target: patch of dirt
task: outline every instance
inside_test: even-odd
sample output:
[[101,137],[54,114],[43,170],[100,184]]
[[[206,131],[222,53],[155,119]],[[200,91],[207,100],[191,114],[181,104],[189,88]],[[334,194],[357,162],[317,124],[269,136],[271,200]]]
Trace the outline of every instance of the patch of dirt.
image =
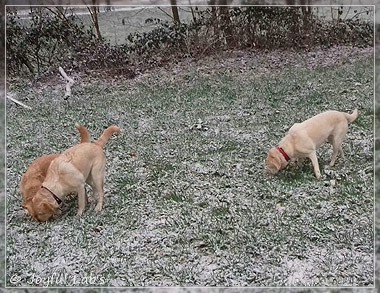
[[[254,70],[256,76],[264,76],[280,74],[285,67],[295,67],[307,69],[313,69],[338,66],[344,64],[351,64],[361,59],[365,59],[374,54],[374,47],[361,48],[348,46],[339,46],[329,48],[315,48],[305,51],[299,51],[279,50],[275,51],[265,50],[241,51],[226,51],[221,54],[214,56],[208,56],[200,58],[183,58],[174,60],[170,63],[166,63],[159,67],[136,71],[136,76],[131,79],[129,74],[124,75],[120,69],[121,74],[115,74],[114,70],[111,75],[106,71],[91,71],[84,73],[67,72],[76,82],[72,89],[75,95],[75,88],[78,84],[83,85],[95,82],[104,82],[114,84],[140,82],[146,79],[155,79],[159,82],[163,82],[187,79],[191,78],[191,74],[199,73],[205,76],[212,76],[216,74],[227,73],[232,73],[236,74],[249,73]],[[60,88],[64,88],[65,82],[59,74],[57,69],[57,76],[44,79],[28,83],[33,87],[42,89],[47,87]],[[17,87],[20,83],[25,86],[25,80],[13,80],[9,82]],[[12,91],[12,87],[7,89]]]
[[307,69],[315,69],[321,67],[332,67],[347,63],[353,63],[360,59],[366,59],[373,54],[374,47],[359,48],[347,46],[340,46],[325,49],[319,48],[314,48],[307,51],[295,51],[283,50],[271,51],[267,50],[263,51],[227,51],[220,55],[216,56],[209,56],[201,59],[187,58],[179,61],[173,64],[169,64],[163,67],[151,70],[140,75],[135,79],[140,79],[150,75],[157,75],[164,76],[169,73],[172,79],[188,75],[189,69],[208,75],[213,75],[224,71],[226,72],[243,73],[254,69],[257,76],[271,74],[280,72],[284,67],[297,67]]

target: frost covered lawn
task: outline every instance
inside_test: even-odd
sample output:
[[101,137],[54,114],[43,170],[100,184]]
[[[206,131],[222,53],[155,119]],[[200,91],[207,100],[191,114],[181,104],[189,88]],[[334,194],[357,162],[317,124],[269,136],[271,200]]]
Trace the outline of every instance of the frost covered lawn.
[[[64,101],[61,81],[45,87],[12,87],[16,97],[35,109],[30,112],[8,102],[7,124],[7,286],[40,285],[43,281],[52,286],[152,286],[156,285],[279,286],[373,286],[374,280],[373,126],[373,55],[371,49],[334,48],[329,50],[300,54],[283,52],[254,54],[234,53],[219,60],[211,59],[181,63],[168,69],[156,70],[132,80],[100,80],[82,79],[73,89],[74,97],[68,102]],[[105,208],[100,215],[94,214],[94,203],[90,204],[82,218],[75,218],[77,200],[65,202],[63,217],[46,224],[35,223],[21,214],[18,186],[22,174],[33,159],[41,155],[61,151],[78,142],[78,135],[74,129],[75,121],[85,124],[95,139],[108,125],[117,124],[123,128],[123,133],[109,142],[105,149],[107,160]],[[327,167],[331,154],[331,146],[325,145],[318,152],[322,175],[321,181],[315,180],[310,161],[294,165],[275,177],[267,177],[263,171],[267,150],[278,142],[291,126],[327,109],[351,112],[355,107],[359,108],[359,119],[350,126],[343,148],[347,159],[339,159],[333,169]]]

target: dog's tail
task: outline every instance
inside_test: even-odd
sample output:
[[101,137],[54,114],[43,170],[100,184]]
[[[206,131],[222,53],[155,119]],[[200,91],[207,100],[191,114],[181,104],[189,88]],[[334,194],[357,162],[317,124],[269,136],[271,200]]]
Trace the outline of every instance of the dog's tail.
[[105,129],[103,133],[97,141],[95,141],[95,145],[96,144],[103,148],[107,142],[114,133],[118,134],[122,131],[121,130],[118,126],[114,125],[113,125],[111,126],[110,126],[106,129]]
[[91,136],[87,128],[82,125],[81,125],[78,123],[76,123],[75,126],[78,131],[80,135],[80,139],[81,139],[80,143],[89,142],[90,142],[91,138]]
[[357,119],[358,115],[358,109],[355,109],[352,114],[345,113],[345,116],[348,122],[348,123],[352,123],[353,122]]

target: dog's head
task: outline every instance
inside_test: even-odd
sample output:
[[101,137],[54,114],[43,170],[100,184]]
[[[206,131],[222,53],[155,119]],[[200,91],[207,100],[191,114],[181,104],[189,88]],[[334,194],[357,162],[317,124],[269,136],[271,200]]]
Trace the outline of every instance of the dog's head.
[[41,222],[46,222],[52,218],[60,212],[59,205],[52,196],[49,191],[43,188],[40,188],[32,199],[26,202],[22,207],[27,210],[27,214],[31,215],[34,220]]
[[266,164],[266,169],[269,173],[273,175],[278,173],[279,171],[285,167],[282,161],[281,155],[276,148],[271,148],[273,149],[270,149],[267,156],[265,166]]

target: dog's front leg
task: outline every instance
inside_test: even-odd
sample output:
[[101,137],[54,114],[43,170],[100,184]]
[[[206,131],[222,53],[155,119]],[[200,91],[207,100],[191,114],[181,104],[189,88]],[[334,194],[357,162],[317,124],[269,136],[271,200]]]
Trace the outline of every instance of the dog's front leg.
[[96,212],[100,212],[102,210],[104,198],[104,193],[103,189],[99,189],[97,193],[97,201],[98,201],[96,206],[95,209]]
[[319,170],[319,165],[317,157],[316,151],[313,152],[308,156],[312,163],[314,170],[315,175],[317,179],[320,179],[321,177],[320,168]]
[[80,188],[78,192],[78,209],[77,216],[81,216],[83,213],[85,209],[87,198],[85,188]]

